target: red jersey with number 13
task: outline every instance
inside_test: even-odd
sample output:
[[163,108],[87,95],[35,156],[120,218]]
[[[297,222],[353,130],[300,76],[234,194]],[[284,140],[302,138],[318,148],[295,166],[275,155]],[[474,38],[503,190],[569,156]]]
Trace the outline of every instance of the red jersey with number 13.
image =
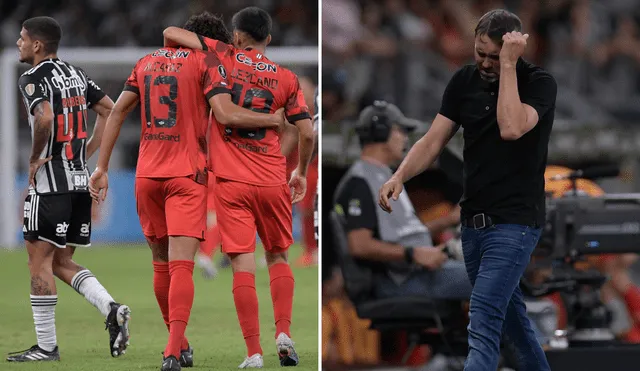
[[[292,123],[302,119],[311,118],[297,76],[292,72],[276,64],[255,49],[243,50],[237,49],[219,41],[207,38],[201,38],[203,49],[218,52],[219,57],[230,72],[231,91],[233,103],[256,112],[273,113],[284,106],[287,120]],[[286,172],[286,159],[281,153],[279,133],[273,129],[250,130],[226,127],[216,124],[212,126],[210,141],[210,157],[213,170],[216,177],[262,186],[274,186],[288,183]]]
[[140,96],[142,126],[136,176],[151,178],[169,178],[204,174],[207,166],[207,151],[206,134],[209,116],[209,106],[207,101],[211,96],[221,93],[230,93],[226,72],[216,53],[186,49],[162,48],[140,59],[125,84],[125,90],[134,92]]

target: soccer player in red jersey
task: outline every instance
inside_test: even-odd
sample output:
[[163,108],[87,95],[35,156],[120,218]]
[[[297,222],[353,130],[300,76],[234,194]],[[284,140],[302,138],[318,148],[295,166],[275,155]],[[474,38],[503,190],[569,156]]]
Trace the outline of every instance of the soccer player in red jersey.
[[[180,370],[182,364],[190,367],[193,362],[181,362],[183,353],[193,354],[184,335],[194,298],[193,274],[194,258],[206,228],[207,145],[206,136],[210,105],[218,123],[247,128],[279,128],[285,123],[280,111],[274,114],[258,113],[240,107],[232,103],[226,70],[215,53],[173,48],[161,48],[139,60],[131,74],[107,121],[97,167],[90,180],[90,191],[96,200],[104,200],[108,186],[107,172],[109,159],[126,115],[140,102],[142,123],[140,150],[136,172],[136,201],[142,229],[152,250],[154,265],[154,286],[159,284],[156,274],[160,265],[170,279],[163,282],[166,297],[156,294],[165,322],[169,323],[169,338],[164,354],[161,370]],[[225,26],[219,18],[211,17],[198,20],[198,24],[204,22],[211,27],[210,32]],[[194,20],[190,19],[185,27],[197,30]]]
[[258,303],[255,286],[255,236],[257,231],[264,246],[269,273],[276,329],[276,345],[282,366],[294,366],[298,364],[298,357],[293,347],[290,331],[294,286],[294,278],[287,260],[287,251],[292,242],[292,204],[301,200],[305,196],[307,169],[313,151],[314,137],[311,118],[296,75],[265,57],[265,48],[270,41],[271,17],[264,10],[250,6],[232,16],[235,49],[223,43],[173,27],[165,30],[165,45],[168,41],[191,47],[215,51],[230,63],[231,89],[234,102],[258,112],[272,112],[284,106],[287,120],[297,126],[299,133],[299,165],[291,180],[287,182],[285,156],[281,153],[279,133],[270,129],[238,130],[219,125],[211,130],[210,158],[216,179],[216,208],[222,239],[222,250],[230,257],[234,273],[233,294],[238,317],[247,348],[247,356],[239,368],[263,367],[263,362],[260,336]]

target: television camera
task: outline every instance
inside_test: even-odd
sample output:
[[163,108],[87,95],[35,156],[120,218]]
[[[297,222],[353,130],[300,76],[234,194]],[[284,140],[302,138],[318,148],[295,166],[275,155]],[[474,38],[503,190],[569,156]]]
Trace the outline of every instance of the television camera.
[[[619,170],[611,168],[596,168],[585,170],[578,170],[566,175],[553,177],[553,180],[569,179],[573,186],[564,196],[557,198],[547,197],[546,214],[546,224],[527,273],[521,282],[522,290],[529,296],[538,297],[561,291],[567,309],[569,324],[566,338],[570,344],[583,345],[588,344],[592,345],[614,341],[614,334],[609,330],[612,319],[610,311],[605,307],[600,298],[600,289],[608,278],[596,270],[577,269],[577,265],[588,255],[607,254],[640,253],[640,194],[609,194],[599,197],[592,197],[580,193],[576,186],[576,180],[580,178],[593,179],[616,176]],[[548,274],[540,281],[534,283],[531,277],[539,269],[545,269]]]

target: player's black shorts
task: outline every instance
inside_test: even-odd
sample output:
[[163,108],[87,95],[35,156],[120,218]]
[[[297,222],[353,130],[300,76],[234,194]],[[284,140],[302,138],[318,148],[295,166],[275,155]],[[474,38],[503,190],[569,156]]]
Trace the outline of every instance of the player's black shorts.
[[78,247],[85,247],[90,246],[91,226],[91,216],[92,200],[89,193],[81,193],[49,194],[37,194],[31,193],[25,198],[24,209],[23,235],[25,240],[30,241],[43,240],[63,249],[67,245]]

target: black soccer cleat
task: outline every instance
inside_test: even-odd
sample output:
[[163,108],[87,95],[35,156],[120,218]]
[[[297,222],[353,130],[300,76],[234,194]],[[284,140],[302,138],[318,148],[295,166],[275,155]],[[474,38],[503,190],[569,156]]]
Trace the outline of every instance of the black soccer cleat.
[[290,349],[287,354],[280,353],[279,358],[281,366],[286,367],[297,366],[299,362],[299,359],[297,354],[294,349]]
[[128,306],[117,303],[110,303],[111,310],[107,317],[105,324],[109,334],[109,350],[112,357],[117,357],[126,353],[126,349],[129,344],[129,329],[128,325],[131,317],[131,312]]
[[180,366],[186,368],[193,367],[193,352],[194,354],[193,348],[189,345],[188,349],[182,350],[181,351],[180,358],[179,360]]
[[161,367],[161,371],[180,371],[181,367],[179,362],[176,358],[176,357],[172,355],[166,358],[163,358],[162,366]]
[[59,361],[60,359],[59,350],[57,345],[51,352],[42,349],[37,344],[26,350],[9,353],[9,357],[7,357],[7,362],[26,362],[49,361]]
[[281,332],[276,339],[277,350],[281,366],[286,367],[297,366],[299,362],[299,358],[294,348],[294,343],[289,336]]

